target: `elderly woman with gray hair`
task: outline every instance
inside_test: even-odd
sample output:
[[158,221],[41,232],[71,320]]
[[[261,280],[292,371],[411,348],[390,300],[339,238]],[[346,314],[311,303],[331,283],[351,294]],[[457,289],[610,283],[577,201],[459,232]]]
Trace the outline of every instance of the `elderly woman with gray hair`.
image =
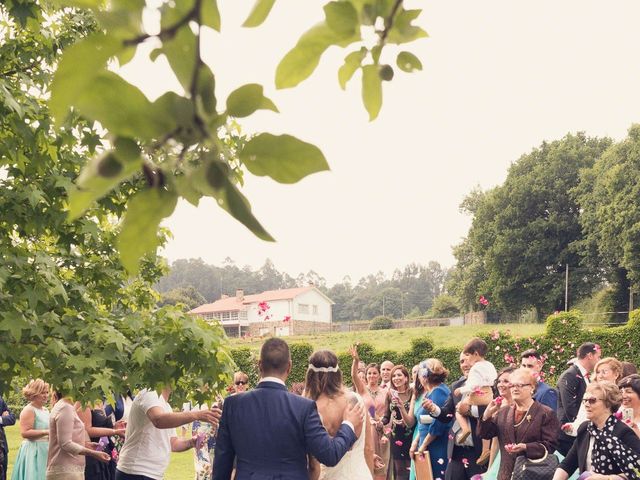
[[565,480],[578,469],[580,473],[580,479],[599,480],[640,480],[640,440],[633,430],[615,415],[622,402],[622,395],[618,386],[610,382],[590,383],[582,399],[585,405],[587,420],[579,428],[575,442],[555,473],[553,480]]
[[509,379],[509,385],[512,403],[509,408],[501,408],[501,397],[494,399],[487,407],[478,426],[478,435],[485,439],[498,438],[500,449],[500,467],[498,473],[498,480],[510,480],[517,462],[527,462],[533,460],[538,460],[542,461],[548,457],[556,462],[550,469],[557,465],[557,461],[551,454],[555,451],[559,426],[555,412],[548,407],[537,402],[533,398],[537,382],[532,373],[531,369],[519,368],[512,372]]

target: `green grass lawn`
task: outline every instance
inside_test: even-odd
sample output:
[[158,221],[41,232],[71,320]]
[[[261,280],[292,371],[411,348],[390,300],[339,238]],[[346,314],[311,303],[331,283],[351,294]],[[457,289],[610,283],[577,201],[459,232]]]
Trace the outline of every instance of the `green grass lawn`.
[[[172,453],[170,464],[165,475],[165,480],[193,480],[195,475],[194,469],[193,450],[179,453]],[[22,441],[19,428],[19,422],[14,426],[6,427],[5,430],[10,450],[9,455],[8,479],[11,479],[12,466],[17,454],[20,445]],[[178,435],[182,434],[181,429],[178,429]],[[14,412],[17,416],[21,412]]]
[[[469,339],[479,334],[498,330],[502,332],[509,330],[513,336],[525,337],[543,333],[544,324],[488,324],[483,325],[470,325],[446,327],[423,327],[398,329],[334,333],[285,337],[289,343],[302,342],[310,343],[315,349],[329,349],[339,353],[347,351],[349,346],[356,342],[367,342],[379,350],[386,350],[403,351],[408,349],[412,339],[427,336],[432,339],[436,347],[455,347],[462,346]],[[231,343],[235,346],[244,345],[256,350],[260,348],[263,340],[257,339],[248,340],[238,339],[232,339]]]

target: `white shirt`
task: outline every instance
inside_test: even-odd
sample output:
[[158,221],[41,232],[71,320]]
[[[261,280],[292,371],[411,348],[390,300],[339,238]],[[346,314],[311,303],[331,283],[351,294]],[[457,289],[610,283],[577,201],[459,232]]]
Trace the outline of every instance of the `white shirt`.
[[590,382],[587,377],[587,376],[589,373],[580,363],[578,360],[575,364],[578,368],[587,386]]
[[494,366],[490,361],[482,360],[475,363],[471,368],[464,386],[459,388],[459,392],[462,394],[472,393],[476,388],[492,386],[497,378],[497,372]]
[[162,480],[169,463],[171,450],[171,437],[177,436],[175,429],[159,429],[155,427],[147,415],[147,411],[154,407],[159,407],[170,414],[173,410],[164,398],[158,395],[156,391],[143,389],[136,397],[132,404],[126,431],[126,440],[118,461],[117,469],[125,473],[150,477],[157,480]]

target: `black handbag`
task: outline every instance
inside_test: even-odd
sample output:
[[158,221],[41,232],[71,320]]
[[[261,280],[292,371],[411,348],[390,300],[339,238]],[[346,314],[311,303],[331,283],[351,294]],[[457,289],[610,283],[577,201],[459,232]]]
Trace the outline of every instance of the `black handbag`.
[[557,456],[553,454],[549,454],[545,446],[545,454],[542,458],[533,460],[528,458],[524,455],[518,456],[516,459],[512,475],[510,480],[551,480],[559,464]]

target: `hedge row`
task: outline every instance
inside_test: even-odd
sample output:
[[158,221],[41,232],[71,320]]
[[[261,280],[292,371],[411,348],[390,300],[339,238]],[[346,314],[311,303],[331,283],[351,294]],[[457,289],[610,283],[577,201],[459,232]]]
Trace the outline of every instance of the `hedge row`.
[[[544,372],[549,383],[554,384],[558,375],[566,368],[567,361],[575,356],[576,349],[582,343],[588,341],[597,343],[602,347],[603,356],[613,356],[622,361],[629,361],[640,366],[640,309],[631,312],[629,323],[622,326],[609,328],[583,329],[583,317],[579,311],[562,312],[548,317],[544,334],[530,337],[519,337],[517,332],[494,332],[481,336],[489,345],[488,359],[499,369],[510,364],[519,363],[521,352],[530,348],[535,348],[546,357]],[[450,371],[450,381],[461,375],[458,363],[460,348],[435,348],[430,337],[412,340],[407,350],[403,352],[376,350],[369,344],[363,343],[358,346],[361,359],[367,363],[380,363],[384,360],[389,360],[396,364],[404,364],[409,370],[414,365],[427,358],[432,357],[440,359]],[[313,346],[307,343],[290,343],[293,367],[288,383],[303,382],[307,368],[309,356],[313,353]],[[257,366],[257,355],[246,346],[232,350],[232,356],[239,369],[249,374],[251,384],[255,385],[259,377]],[[350,384],[351,356],[346,352],[337,352],[345,383]],[[469,338],[460,338],[461,344]]]

